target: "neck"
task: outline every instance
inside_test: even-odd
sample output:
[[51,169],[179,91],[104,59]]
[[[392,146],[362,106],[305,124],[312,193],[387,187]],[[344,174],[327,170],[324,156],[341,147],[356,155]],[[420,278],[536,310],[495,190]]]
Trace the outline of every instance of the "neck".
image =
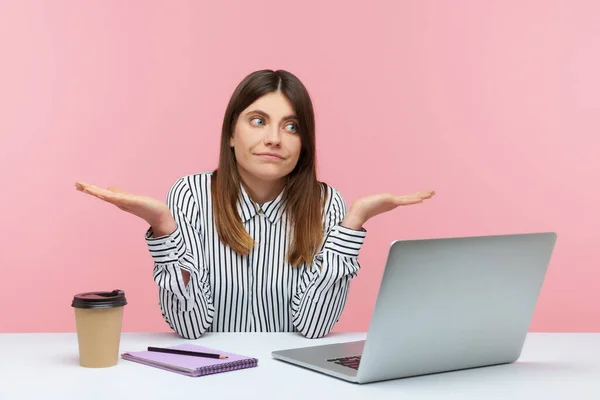
[[258,204],[262,204],[275,199],[282,191],[285,185],[285,178],[274,181],[266,181],[252,177],[247,176],[240,172],[241,178],[251,199]]

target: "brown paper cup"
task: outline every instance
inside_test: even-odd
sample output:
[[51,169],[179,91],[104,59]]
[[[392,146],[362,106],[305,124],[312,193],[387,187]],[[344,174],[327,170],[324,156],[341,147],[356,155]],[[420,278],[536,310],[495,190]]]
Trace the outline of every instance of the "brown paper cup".
[[120,341],[124,308],[127,303],[123,291],[115,290],[111,292],[91,292],[78,294],[74,297],[72,306],[75,308],[76,325],[78,342],[79,360],[81,366],[92,368],[101,368],[114,366],[118,363]]

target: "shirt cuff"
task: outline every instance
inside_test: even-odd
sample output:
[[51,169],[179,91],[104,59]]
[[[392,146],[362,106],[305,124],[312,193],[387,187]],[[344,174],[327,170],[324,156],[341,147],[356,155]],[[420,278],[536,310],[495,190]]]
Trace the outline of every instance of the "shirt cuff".
[[154,261],[162,264],[176,262],[185,254],[185,244],[179,227],[173,232],[171,234],[159,237],[153,237],[153,231],[151,227],[146,232],[145,237],[148,249]]
[[332,251],[347,257],[357,258],[364,242],[367,231],[363,228],[357,230],[338,225],[337,225],[332,228],[327,237],[323,250],[327,250]]

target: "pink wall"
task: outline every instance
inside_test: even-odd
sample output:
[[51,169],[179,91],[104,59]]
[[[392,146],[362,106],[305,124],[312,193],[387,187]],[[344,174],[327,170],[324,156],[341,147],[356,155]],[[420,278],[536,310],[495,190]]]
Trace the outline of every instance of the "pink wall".
[[71,296],[78,291],[123,288],[130,299],[123,328],[127,331],[167,331],[159,312],[150,259],[143,238],[146,224],[116,208],[75,191],[73,181],[81,179],[103,186],[116,185],[128,190],[163,198],[173,181],[182,175],[212,169],[216,162],[221,118],[232,89],[245,74],[260,68],[285,68],[297,74],[312,92],[317,112],[320,177],[340,189],[349,204],[359,196],[382,191],[408,192],[433,187],[439,194],[427,204],[402,209],[367,223],[368,238],[361,254],[362,270],[353,284],[347,308],[336,330],[365,330],[372,309],[389,242],[396,239],[554,230],[559,239],[531,329],[538,331],[600,331],[600,199],[598,154],[600,125],[600,4],[594,1],[384,1],[340,6],[328,1],[291,3],[277,1],[229,2],[137,1],[16,1],[0,2],[0,162],[2,226],[0,233],[2,291],[0,332],[74,331]]

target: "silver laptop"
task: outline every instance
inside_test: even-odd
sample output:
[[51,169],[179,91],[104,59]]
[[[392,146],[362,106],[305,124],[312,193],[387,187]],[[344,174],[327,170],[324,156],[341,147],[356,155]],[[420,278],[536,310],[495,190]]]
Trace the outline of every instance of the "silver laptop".
[[368,330],[366,340],[273,351],[273,358],[356,383],[364,383],[510,363],[519,359],[556,241],[556,232],[394,241],[390,247],[374,310]]

